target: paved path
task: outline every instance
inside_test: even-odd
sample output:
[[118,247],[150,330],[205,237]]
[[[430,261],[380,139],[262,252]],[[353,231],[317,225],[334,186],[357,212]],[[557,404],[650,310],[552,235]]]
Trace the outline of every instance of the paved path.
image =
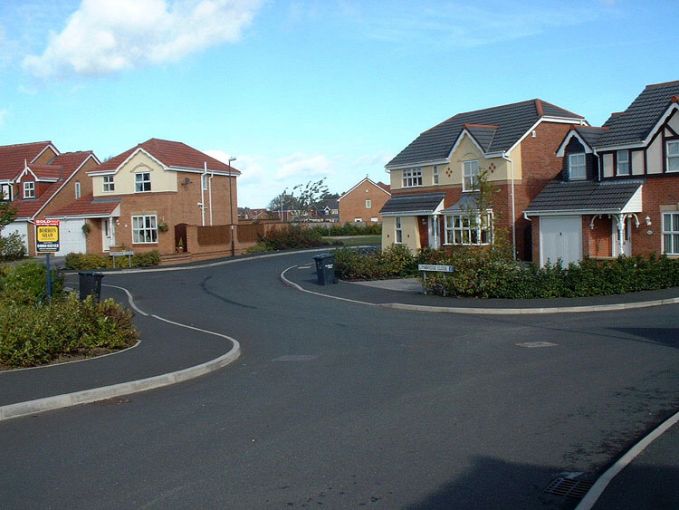
[[[141,310],[239,338],[244,354],[234,365],[208,376],[162,390],[141,393],[119,401],[78,407],[0,423],[0,444],[4,468],[0,473],[0,490],[5,508],[291,508],[573,508],[574,502],[542,491],[561,471],[579,471],[590,479],[679,404],[679,357],[676,320],[679,305],[611,313],[493,317],[411,313],[325,299],[284,287],[277,279],[283,268],[311,263],[311,255],[303,254],[174,272],[108,275],[104,281],[131,289]],[[159,348],[168,332],[150,331]],[[122,354],[108,358],[122,361]]]

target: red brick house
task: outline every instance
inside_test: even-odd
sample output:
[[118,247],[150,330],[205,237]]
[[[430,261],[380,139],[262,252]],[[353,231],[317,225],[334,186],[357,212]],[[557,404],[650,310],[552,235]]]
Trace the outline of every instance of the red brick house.
[[365,177],[341,196],[339,198],[339,221],[341,224],[350,223],[382,223],[382,218],[379,212],[387,201],[391,196],[389,185],[379,182],[376,183],[369,178]]
[[[237,179],[240,171],[181,142],[150,139],[106,161],[88,172],[92,185],[89,194],[53,213],[51,217],[64,221],[73,220],[85,221],[88,225],[87,252],[104,253],[117,248],[124,248],[138,252],[157,250],[163,255],[175,253],[177,246],[197,250],[198,244],[194,236],[187,237],[187,227],[206,226],[221,227],[218,232],[205,234],[206,242],[216,245],[215,237],[229,241],[237,223]],[[232,248],[236,242],[234,234]]]
[[532,220],[534,259],[542,264],[560,259],[563,263],[576,262],[585,257],[614,257],[620,255],[645,255],[663,253],[672,256],[679,255],[679,81],[648,85],[624,112],[613,114],[602,127],[573,126],[556,148],[558,157],[562,159],[558,174],[531,203],[525,215]]
[[[34,221],[48,216],[56,210],[91,192],[91,180],[86,173],[101,163],[93,153],[89,151],[62,153],[49,141],[4,146],[0,147],[0,200],[12,202],[17,214],[14,221],[4,229],[3,236],[17,231],[22,237],[29,255],[35,255],[35,232]],[[85,238],[82,221],[63,221],[60,230],[60,251],[55,255],[63,255],[71,251],[85,251]]]
[[[535,99],[526,101],[458,114],[422,133],[385,166],[390,175],[391,197],[380,211],[383,217],[382,245],[403,244],[414,250],[426,247],[438,248],[449,245],[481,245],[493,243],[493,226],[507,230],[517,258],[530,260],[532,255],[532,224],[522,213],[546,184],[556,178],[561,170],[561,161],[554,151],[573,126],[588,126],[584,117],[542,100]],[[493,193],[492,208],[480,212],[477,206],[479,176],[483,173],[497,193]]]

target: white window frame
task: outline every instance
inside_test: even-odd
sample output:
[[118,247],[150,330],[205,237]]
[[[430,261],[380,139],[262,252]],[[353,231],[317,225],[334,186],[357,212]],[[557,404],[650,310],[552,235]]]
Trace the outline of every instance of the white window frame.
[[666,212],[662,214],[663,253],[669,255],[679,255],[679,212]]
[[33,181],[27,181],[23,182],[23,193],[22,195],[24,199],[32,199],[36,198],[35,186],[35,182]]
[[140,193],[151,192],[151,175],[149,171],[144,171],[135,173],[135,192]]
[[4,183],[0,185],[0,201],[5,202],[11,202],[12,200],[12,185],[8,183]]
[[201,177],[202,190],[204,191],[208,191],[209,189],[209,174],[204,173]]
[[374,223],[378,223],[379,222],[379,218],[377,217],[371,217],[370,220],[370,222]]
[[479,189],[479,181],[480,173],[479,160],[468,160],[463,162],[462,187],[463,192],[475,191]]
[[81,196],[81,184],[78,180],[77,182],[76,180],[74,188],[75,194],[75,199],[78,200]]
[[[666,142],[666,164],[667,172],[679,172],[679,140],[671,140]],[[670,147],[674,148],[671,151]],[[673,170],[671,167],[674,166]]]
[[[568,164],[569,180],[586,180],[587,176],[586,161],[586,153],[575,153],[573,154],[569,154],[568,159]],[[576,174],[576,168],[579,171]],[[581,159],[581,162],[577,161]]]
[[131,217],[132,231],[132,244],[158,244],[158,228],[157,215],[153,214],[148,214],[146,215],[134,215]]
[[360,217],[355,217],[354,219],[354,223],[363,223],[363,219]]
[[449,245],[472,245],[479,246],[492,244],[493,237],[492,218],[492,212],[488,210],[485,214],[485,229],[482,220],[480,213],[468,212],[463,212],[445,216],[445,237],[444,244]]
[[[617,150],[616,153],[616,176],[627,176],[631,175],[630,153],[629,150]],[[625,158],[621,158],[622,155]]]
[[395,235],[394,240],[395,238],[395,244],[402,244],[403,242],[403,230],[402,226],[401,217],[395,217]]
[[402,178],[403,187],[406,188],[422,186],[422,172],[421,168],[413,168],[409,169],[404,169],[403,172],[403,180]]
[[440,181],[440,176],[438,164],[433,166],[432,181],[434,185],[438,185]]
[[372,203],[371,199],[366,199],[365,202],[365,208],[367,209],[371,209],[372,207]]
[[104,175],[103,177],[102,192],[106,193],[113,192],[115,191],[115,187],[114,176],[112,175]]

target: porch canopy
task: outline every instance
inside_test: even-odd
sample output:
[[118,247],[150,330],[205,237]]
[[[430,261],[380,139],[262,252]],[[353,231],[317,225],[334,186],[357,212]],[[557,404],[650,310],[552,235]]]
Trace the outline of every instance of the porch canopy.
[[420,193],[422,194],[393,195],[385,204],[379,213],[383,216],[428,216],[439,212],[443,207],[443,202],[445,197],[445,193]]
[[642,195],[641,190],[644,181],[633,179],[598,182],[590,181],[552,182],[548,183],[529,205],[525,212],[525,216],[587,215],[598,215],[607,214],[616,215],[640,213],[642,209]]
[[443,210],[443,214],[456,214],[474,212],[478,212],[478,206],[479,192],[473,192],[471,193],[464,193],[460,199],[455,203],[449,207]]

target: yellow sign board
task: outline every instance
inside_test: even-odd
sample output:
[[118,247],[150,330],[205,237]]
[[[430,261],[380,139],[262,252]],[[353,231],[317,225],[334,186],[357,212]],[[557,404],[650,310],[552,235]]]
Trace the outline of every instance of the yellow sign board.
[[55,252],[59,250],[59,220],[36,220],[36,250],[38,253]]

